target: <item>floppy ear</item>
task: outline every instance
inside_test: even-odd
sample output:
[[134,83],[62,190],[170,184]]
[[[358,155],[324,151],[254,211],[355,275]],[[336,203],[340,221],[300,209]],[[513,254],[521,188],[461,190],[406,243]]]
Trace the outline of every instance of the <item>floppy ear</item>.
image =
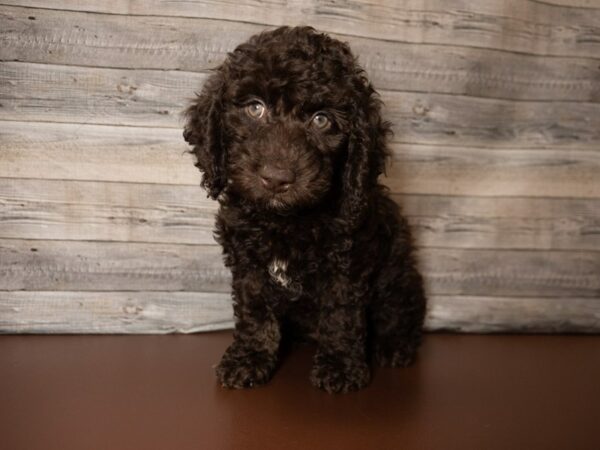
[[224,187],[226,182],[225,166],[226,160],[226,149],[223,142],[222,99],[224,86],[222,74],[218,71],[206,81],[201,92],[185,112],[186,122],[183,135],[185,140],[194,147],[192,151],[196,157],[197,161],[195,165],[202,171],[201,185],[205,188],[211,198],[216,199]]
[[365,98],[361,103],[356,105],[355,118],[353,122],[353,128],[348,139],[347,158],[345,163],[342,181],[343,196],[340,211],[350,229],[360,225],[368,208],[369,193],[377,187],[377,177],[385,171],[385,162],[388,155],[386,144],[386,138],[391,132],[390,124],[381,119],[381,102],[373,88],[367,84]]

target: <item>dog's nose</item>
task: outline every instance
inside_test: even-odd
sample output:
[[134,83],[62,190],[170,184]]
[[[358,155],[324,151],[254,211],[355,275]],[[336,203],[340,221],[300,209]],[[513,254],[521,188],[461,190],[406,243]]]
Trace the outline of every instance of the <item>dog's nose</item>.
[[272,191],[277,192],[284,192],[288,190],[290,186],[295,180],[295,175],[293,171],[288,169],[282,169],[270,166],[264,166],[260,169],[259,173],[263,186]]

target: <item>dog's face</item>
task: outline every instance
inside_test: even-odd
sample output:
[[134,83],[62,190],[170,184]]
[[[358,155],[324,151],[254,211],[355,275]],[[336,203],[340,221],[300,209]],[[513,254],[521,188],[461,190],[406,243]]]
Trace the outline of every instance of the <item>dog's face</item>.
[[[314,204],[330,191],[338,157],[348,138],[347,114],[345,102],[336,93],[340,91],[337,80],[320,76],[318,67],[295,72],[286,71],[280,55],[269,51],[267,60],[251,68],[243,64],[228,85],[224,94],[224,115],[223,125],[228,137],[227,179],[228,189],[267,208],[286,209]],[[288,73],[285,78],[280,77],[282,73]]]
[[[288,210],[317,204],[341,183],[349,158],[348,148],[352,139],[359,140],[354,147],[361,148],[379,132],[384,136],[386,127],[379,118],[379,105],[372,100],[373,91],[346,45],[306,28],[282,28],[258,35],[238,47],[207,82],[196,103],[188,109],[188,123],[185,134],[186,140],[194,145],[199,167],[204,173],[203,183],[214,198],[224,189],[260,207],[276,210]],[[379,161],[368,163],[364,154],[363,170],[380,172]],[[383,144],[373,141],[371,146],[380,145],[380,149],[364,148],[365,152],[384,154]],[[367,115],[375,114],[374,120],[369,121]]]

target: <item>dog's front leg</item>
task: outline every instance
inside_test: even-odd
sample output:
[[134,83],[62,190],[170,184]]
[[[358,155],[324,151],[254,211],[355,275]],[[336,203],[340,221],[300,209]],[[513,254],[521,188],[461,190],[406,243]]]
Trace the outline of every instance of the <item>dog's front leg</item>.
[[370,373],[366,358],[366,311],[359,292],[353,291],[351,284],[347,282],[342,286],[338,286],[328,293],[328,298],[324,300],[320,312],[318,331],[318,346],[313,362],[313,367],[311,373],[311,382],[316,386],[330,393],[342,393],[360,389],[369,383]]
[[279,322],[270,308],[268,294],[265,290],[266,283],[260,273],[249,273],[242,277],[234,275],[233,286],[234,311],[236,320],[233,343],[229,346],[216,369],[217,376],[222,386],[230,388],[245,388],[266,383],[270,378],[277,364],[277,356],[280,339],[280,327]]

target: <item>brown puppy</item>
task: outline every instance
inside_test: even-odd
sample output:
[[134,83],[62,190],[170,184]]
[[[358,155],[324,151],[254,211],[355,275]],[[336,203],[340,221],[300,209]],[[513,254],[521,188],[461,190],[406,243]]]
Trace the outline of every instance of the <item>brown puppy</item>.
[[282,336],[310,339],[318,343],[310,379],[313,384],[329,392],[345,392],[363,387],[369,382],[369,358],[385,366],[403,366],[411,362],[419,345],[426,304],[421,277],[414,265],[412,245],[407,224],[377,179],[384,169],[389,125],[381,119],[381,102],[347,45],[307,27],[284,27],[257,35],[235,49],[207,81],[194,103],[188,109],[184,137],[193,147],[199,169],[203,172],[202,183],[211,197],[221,203],[216,223],[216,238],[223,247],[226,265],[231,269],[234,312],[236,320],[233,344],[228,348],[216,371],[222,385],[234,388],[248,387],[267,382],[276,368]]

